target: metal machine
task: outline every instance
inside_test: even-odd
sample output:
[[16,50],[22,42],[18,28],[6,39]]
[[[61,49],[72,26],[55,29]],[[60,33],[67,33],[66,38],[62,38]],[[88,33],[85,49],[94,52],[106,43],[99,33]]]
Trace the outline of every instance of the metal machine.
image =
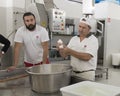
[[64,32],[65,30],[65,11],[57,9],[50,9],[48,10],[49,18],[49,23],[50,31],[53,32]]

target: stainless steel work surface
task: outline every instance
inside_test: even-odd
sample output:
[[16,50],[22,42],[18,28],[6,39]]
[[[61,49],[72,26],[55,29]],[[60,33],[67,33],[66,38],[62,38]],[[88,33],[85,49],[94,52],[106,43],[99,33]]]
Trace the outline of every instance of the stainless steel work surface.
[[18,68],[13,71],[9,71],[9,72],[6,70],[0,70],[0,82],[8,81],[14,79],[16,79],[23,76],[27,76],[28,75],[25,70],[25,68]]
[[31,96],[62,96],[62,93],[60,91],[53,93],[44,93],[46,94],[37,93],[33,91],[32,92]]

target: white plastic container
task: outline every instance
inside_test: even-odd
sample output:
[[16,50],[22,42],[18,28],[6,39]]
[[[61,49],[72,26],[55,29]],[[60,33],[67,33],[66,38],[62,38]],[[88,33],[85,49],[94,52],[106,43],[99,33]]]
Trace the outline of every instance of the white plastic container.
[[90,81],[82,81],[82,82],[67,86],[60,89],[61,93],[62,91],[62,96],[120,96],[117,94],[120,94],[120,87],[118,87],[110,85],[98,83]]
[[112,56],[112,65],[115,66],[119,66],[120,64],[120,53],[113,53]]

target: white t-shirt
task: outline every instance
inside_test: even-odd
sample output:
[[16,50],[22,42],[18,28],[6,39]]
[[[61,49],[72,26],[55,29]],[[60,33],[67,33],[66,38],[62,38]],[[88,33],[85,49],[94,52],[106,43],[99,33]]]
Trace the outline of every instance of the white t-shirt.
[[48,33],[45,28],[42,27],[38,25],[36,25],[36,27],[35,31],[31,31],[27,30],[25,26],[20,27],[17,32],[16,32],[14,41],[16,42],[23,43],[24,45],[24,61],[30,63],[34,64],[39,63],[42,61],[43,53],[43,49],[41,43],[47,41],[49,41],[49,38]]
[[97,38],[93,35],[89,36],[88,38],[86,38],[80,42],[80,37],[76,36],[73,37],[70,41],[68,45],[68,47],[76,51],[81,52],[88,53],[92,55],[93,57],[88,61],[81,60],[72,56],[71,57],[71,65],[73,68],[73,70],[82,71],[93,69],[96,69],[97,63],[97,54],[98,46],[98,42]]

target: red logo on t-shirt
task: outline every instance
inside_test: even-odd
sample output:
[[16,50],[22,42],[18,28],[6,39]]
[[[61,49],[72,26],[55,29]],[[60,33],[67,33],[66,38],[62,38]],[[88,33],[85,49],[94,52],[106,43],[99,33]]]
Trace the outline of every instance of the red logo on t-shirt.
[[84,45],[84,48],[88,47],[86,46],[88,45]]
[[36,36],[37,40],[39,37],[40,36]]

